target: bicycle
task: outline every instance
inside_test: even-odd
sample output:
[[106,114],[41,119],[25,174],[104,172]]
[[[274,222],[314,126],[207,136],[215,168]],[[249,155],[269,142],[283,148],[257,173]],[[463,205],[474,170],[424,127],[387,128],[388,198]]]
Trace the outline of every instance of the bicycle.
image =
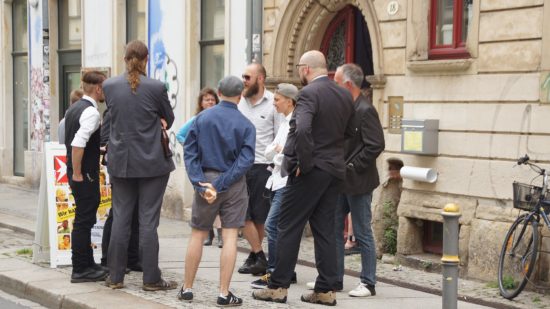
[[539,239],[539,227],[541,216],[545,225],[550,229],[550,200],[547,200],[548,192],[548,172],[535,164],[529,162],[529,157],[526,155],[518,159],[517,165],[527,165],[534,171],[539,174],[536,178],[542,176],[542,186],[540,187],[529,184],[525,184],[513,181],[513,207],[527,212],[519,215],[508,231],[503,244],[499,258],[498,275],[498,280],[500,293],[504,298],[511,299],[515,298],[525,287],[536,266],[540,246]]

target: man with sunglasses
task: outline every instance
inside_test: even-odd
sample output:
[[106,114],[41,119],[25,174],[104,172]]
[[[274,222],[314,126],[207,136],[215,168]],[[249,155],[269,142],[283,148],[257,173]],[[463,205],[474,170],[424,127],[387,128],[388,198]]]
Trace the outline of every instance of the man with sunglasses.
[[242,114],[254,124],[256,131],[255,158],[253,167],[247,172],[246,178],[249,194],[249,203],[243,235],[250,244],[251,250],[249,256],[238,271],[243,274],[264,275],[267,269],[267,260],[261,245],[265,234],[264,225],[270,208],[269,193],[266,193],[265,185],[271,173],[269,163],[265,155],[265,149],[274,139],[280,125],[285,117],[281,114],[277,113],[273,104],[274,96],[272,92],[268,91],[265,87],[266,71],[263,65],[255,62],[247,66],[242,76],[244,88],[238,107]]

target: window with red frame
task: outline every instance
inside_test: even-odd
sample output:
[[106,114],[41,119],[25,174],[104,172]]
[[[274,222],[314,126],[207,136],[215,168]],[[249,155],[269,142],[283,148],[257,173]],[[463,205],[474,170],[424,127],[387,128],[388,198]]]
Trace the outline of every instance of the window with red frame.
[[448,59],[469,58],[470,56],[465,46],[469,27],[472,17],[472,6],[473,0],[431,0],[430,29],[430,42],[429,59]]

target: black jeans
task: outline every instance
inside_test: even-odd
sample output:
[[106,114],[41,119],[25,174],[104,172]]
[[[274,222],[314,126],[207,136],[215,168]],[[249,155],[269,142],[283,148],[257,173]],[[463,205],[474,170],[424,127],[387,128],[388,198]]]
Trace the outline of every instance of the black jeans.
[[296,264],[302,235],[305,224],[309,220],[314,239],[316,265],[319,275],[316,280],[315,292],[324,292],[336,290],[338,286],[337,280],[336,247],[334,224],[334,213],[338,194],[341,188],[342,181],[322,170],[314,168],[307,174],[303,174],[297,177],[289,176],[286,190],[283,195],[278,225],[276,264],[269,283],[269,288],[289,288]]
[[[140,263],[139,252],[139,220],[138,211],[135,211],[132,218],[131,229],[131,233],[128,248],[128,258],[127,265],[135,265]],[[102,238],[102,252],[101,265],[107,266],[107,259],[111,233],[113,222],[113,214],[111,209],[105,223]]]
[[82,182],[78,182],[72,181],[72,176],[69,182],[76,204],[75,217],[73,224],[73,229],[71,235],[72,263],[74,272],[78,273],[82,272],[87,268],[95,264],[93,256],[93,250],[91,246],[91,230],[96,222],[96,215],[100,200],[100,195],[98,174],[83,173],[84,178]]

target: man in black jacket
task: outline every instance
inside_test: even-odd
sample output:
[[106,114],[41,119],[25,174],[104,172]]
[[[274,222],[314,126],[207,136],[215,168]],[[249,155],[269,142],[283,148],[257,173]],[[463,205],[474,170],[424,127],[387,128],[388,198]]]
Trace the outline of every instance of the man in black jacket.
[[286,302],[287,293],[296,263],[303,230],[308,219],[312,229],[315,245],[316,266],[319,273],[313,293],[301,295],[302,301],[327,305],[336,305],[337,277],[334,226],[334,209],[345,175],[344,152],[344,140],[346,135],[352,136],[354,130],[352,125],[353,103],[350,93],[337,85],[328,78],[325,56],[320,51],[307,51],[296,66],[301,80],[305,87],[299,92],[295,111],[289,123],[290,129],[283,152],[285,156],[282,165],[282,176],[289,175],[287,186],[288,190],[283,196],[278,227],[276,265],[267,289],[252,292],[255,299],[279,302]]
[[371,97],[367,98],[362,93],[360,88],[364,78],[361,68],[354,64],[345,64],[337,69],[334,78],[335,82],[349,91],[354,99],[355,112],[354,121],[357,132],[353,138],[346,140],[345,147],[346,178],[343,193],[339,195],[335,218],[335,227],[337,251],[338,278],[339,286],[343,287],[344,267],[344,241],[342,233],[344,229],[344,221],[347,214],[351,213],[354,236],[360,250],[362,263],[361,280],[357,287],[349,292],[349,296],[358,297],[375,296],[376,272],[376,255],[375,244],[371,225],[372,215],[371,210],[372,192],[379,184],[379,177],[376,165],[376,159],[384,149],[385,145],[383,131],[378,114],[372,103]]

